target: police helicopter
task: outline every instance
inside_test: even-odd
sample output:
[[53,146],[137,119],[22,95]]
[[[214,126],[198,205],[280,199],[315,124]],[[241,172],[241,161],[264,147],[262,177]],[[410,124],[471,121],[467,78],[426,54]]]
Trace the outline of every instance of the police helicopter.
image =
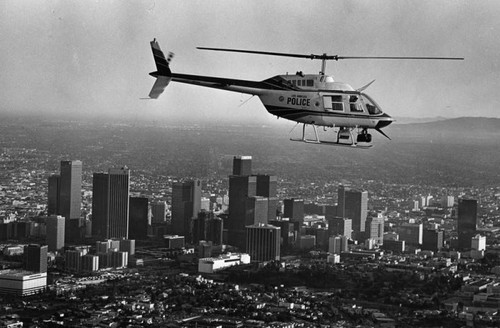
[[[447,57],[375,57],[345,56],[321,54],[299,54],[246,50],[198,47],[197,49],[204,50],[232,52],[300,58],[315,60],[321,60],[321,71],[317,74],[305,74],[299,71],[295,74],[277,75],[262,81],[255,81],[176,73],[172,73],[169,65],[174,55],[171,51],[166,58],[158,43],[155,39],[150,42],[157,70],[149,74],[157,79],[148,97],[156,100],[171,81],[225,90],[258,96],[269,113],[302,124],[302,137],[289,140],[308,143],[361,148],[370,148],[372,144],[372,137],[368,130],[373,129],[390,139],[381,129],[393,123],[393,118],[383,112],[378,104],[363,91],[372,84],[374,80],[360,88],[355,89],[346,83],[335,81],[332,76],[325,75],[326,61],[330,60],[357,59],[419,59],[442,60],[463,60],[463,58]],[[317,130],[318,125],[326,129],[333,129],[335,134],[333,140],[320,140]],[[314,133],[314,138],[306,137],[306,126],[311,126]]]

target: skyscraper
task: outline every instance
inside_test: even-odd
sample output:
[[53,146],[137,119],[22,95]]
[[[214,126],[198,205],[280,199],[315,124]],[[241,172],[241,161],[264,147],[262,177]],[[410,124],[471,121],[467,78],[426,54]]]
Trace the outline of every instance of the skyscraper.
[[181,182],[173,184],[172,193],[172,228],[174,234],[185,236],[187,240],[190,240],[192,221],[198,214],[200,212],[201,204],[201,180],[192,180],[191,181]]
[[280,260],[280,246],[281,232],[279,227],[266,224],[259,223],[252,225],[246,227],[246,251],[250,256],[252,262],[262,262],[276,260]]
[[339,235],[344,236],[348,239],[351,239],[352,235],[352,220],[350,219],[339,217],[332,217],[334,218],[329,218],[327,219],[328,223],[328,231],[330,236],[334,236]]
[[54,174],[48,177],[48,201],[47,214],[50,215],[57,215],[59,211],[60,201],[60,175],[56,174]]
[[65,221],[64,217],[55,215],[51,215],[46,218],[46,240],[48,247],[48,251],[54,252],[57,251],[61,251],[64,246],[65,235]]
[[256,190],[257,180],[255,176],[233,176],[229,176],[229,195],[228,218],[227,222],[224,222],[224,226],[227,227],[228,233],[228,243],[243,249],[245,246],[245,232],[246,220],[249,198],[256,196]]
[[233,175],[247,176],[252,174],[252,164],[251,166],[252,157],[250,156],[234,156],[233,161]]
[[458,203],[458,207],[457,220],[458,244],[459,250],[467,250],[471,248],[472,237],[475,236],[477,229],[477,200],[469,199],[459,199]]
[[288,218],[289,218],[290,222],[298,222],[302,223],[304,218],[304,203],[303,199],[295,198],[291,198],[289,199],[285,199],[284,202],[284,210],[283,217]]
[[342,217],[348,218],[352,220],[352,228],[354,232],[365,232],[365,223],[367,215],[368,193],[365,191],[362,192],[360,191],[348,189],[341,185],[340,185],[338,189],[338,199],[337,216]]
[[276,219],[276,212],[278,200],[277,199],[277,177],[273,175],[264,175],[260,174],[256,176],[256,196],[259,196],[267,198],[268,207],[267,221]]
[[366,225],[365,229],[366,235],[366,239],[374,239],[377,245],[382,245],[383,243],[384,227],[384,218],[382,218],[376,217],[378,218],[369,217],[366,221]]
[[24,251],[25,265],[26,270],[35,272],[40,273],[47,272],[47,249],[48,249],[47,245],[30,244],[24,247]]
[[[73,219],[80,219],[81,213],[81,188],[82,166],[82,162],[78,160],[73,161],[61,161],[60,178],[59,213],[55,213],[64,216],[67,221]],[[67,224],[65,229],[69,229],[69,224]]]
[[108,173],[94,173],[93,178],[92,222],[92,234],[97,237],[106,238],[128,238],[129,224],[129,198],[130,170],[125,167],[120,169],[109,169]]
[[134,239],[142,240],[147,238],[148,228],[149,224],[148,220],[149,206],[149,199],[146,197],[130,197],[129,204],[129,238]]
[[151,204],[152,222],[153,223],[162,223],[166,221],[166,217],[167,205],[165,201],[161,201],[159,202],[155,202]]

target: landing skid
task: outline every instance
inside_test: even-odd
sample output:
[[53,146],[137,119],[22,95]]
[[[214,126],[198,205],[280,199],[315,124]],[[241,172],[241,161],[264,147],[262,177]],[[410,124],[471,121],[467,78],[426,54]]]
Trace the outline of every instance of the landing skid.
[[[292,141],[302,142],[312,144],[318,144],[332,146],[337,146],[354,148],[365,149],[371,148],[374,145],[370,144],[361,144],[355,141],[353,133],[353,128],[348,128],[348,135],[342,134],[340,129],[337,133],[336,141],[320,140],[318,134],[317,129],[315,125],[311,125],[314,131],[315,139],[310,139],[306,138],[305,134],[306,126],[308,124],[303,124],[302,134],[302,138],[290,138],[291,142]],[[349,142],[341,142],[341,140],[347,136],[349,138],[345,139]]]

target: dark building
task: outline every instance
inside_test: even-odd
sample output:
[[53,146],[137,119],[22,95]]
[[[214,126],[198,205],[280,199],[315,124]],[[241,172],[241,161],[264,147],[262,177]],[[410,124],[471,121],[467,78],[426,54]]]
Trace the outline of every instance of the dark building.
[[256,190],[257,180],[255,176],[229,176],[229,195],[228,218],[224,225],[228,231],[228,243],[243,249],[245,246],[245,228],[246,224],[247,208],[249,208],[249,198],[256,196]]
[[189,242],[190,240],[192,221],[199,214],[201,207],[201,184],[200,180],[190,180],[192,181],[181,182],[173,184],[172,193],[172,225],[173,233],[179,235],[184,236]]
[[251,261],[256,262],[260,262],[271,261],[280,259],[280,245],[281,233],[280,228],[270,225],[260,223],[246,227],[246,251],[250,256]]
[[233,161],[233,175],[238,176],[248,176],[252,174],[252,164],[251,166],[252,157],[250,156],[234,156]]
[[162,202],[156,202],[151,204],[152,223],[161,223],[166,222],[166,217],[167,205],[165,201],[160,201]]
[[47,272],[47,258],[48,246],[43,244],[43,246],[35,244],[31,244],[24,247],[25,269],[29,271],[40,273]]
[[127,167],[119,169],[109,169],[108,173],[94,173],[93,178],[92,222],[92,235],[105,239],[114,238],[123,238],[128,239],[129,225],[129,197],[130,175],[130,171]]
[[423,238],[422,249],[425,250],[430,250],[435,252],[440,251],[443,247],[444,234],[443,231],[424,229],[423,232]]
[[471,247],[471,240],[473,236],[477,233],[477,200],[467,199],[459,199],[458,206],[457,218],[458,218],[457,224],[458,240],[458,244],[459,250],[469,250]]
[[276,212],[278,200],[276,196],[277,196],[277,177],[272,175],[256,175],[256,196],[259,196],[267,198],[268,205],[267,208],[268,208],[267,221],[276,219]]
[[81,210],[81,194],[82,186],[81,188],[82,174],[82,162],[78,160],[73,161],[61,161],[60,166],[60,177],[59,200],[59,208],[58,213],[54,213],[64,217],[66,221],[65,228],[65,237],[66,241],[74,241],[78,239],[79,233]]
[[288,218],[292,222],[298,222],[302,223],[304,218],[304,203],[303,199],[293,198],[289,198],[291,199],[285,199],[284,202],[284,210],[283,217]]
[[348,189],[341,185],[340,185],[338,189],[338,195],[337,216],[342,217],[348,218],[352,220],[352,228],[354,232],[364,232],[367,215],[368,193],[365,191],[362,192],[360,191]]
[[339,217],[333,217],[327,219],[328,225],[328,231],[330,236],[335,236],[340,235],[345,236],[349,239],[353,238],[352,237],[352,220],[350,219]]
[[206,223],[206,240],[212,242],[213,245],[222,245],[223,241],[223,221],[221,218],[215,217],[214,218],[210,218]]
[[295,234],[294,223],[286,220],[273,220],[268,222],[272,225],[280,228],[281,230],[281,245],[285,248],[292,246],[295,242]]
[[60,203],[60,184],[61,176],[57,174],[58,175],[55,174],[48,177],[48,199],[47,214],[50,215],[57,215],[59,211]]
[[149,208],[149,199],[146,197],[130,197],[129,204],[129,238],[136,240],[142,240],[147,239],[148,230],[149,222],[148,218]]

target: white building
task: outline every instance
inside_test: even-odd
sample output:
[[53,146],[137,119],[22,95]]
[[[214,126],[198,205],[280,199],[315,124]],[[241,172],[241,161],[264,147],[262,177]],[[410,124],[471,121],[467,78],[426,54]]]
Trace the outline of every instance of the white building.
[[9,269],[5,270],[0,270],[0,294],[12,294],[20,296],[25,296],[34,294],[45,290],[47,285],[47,272],[33,274],[33,272],[21,270],[14,270]]
[[485,236],[477,235],[473,237],[471,243],[471,249],[473,250],[480,251],[484,251],[486,248],[486,238]]
[[241,253],[235,253],[231,254],[224,254],[218,257],[214,258],[203,258],[199,259],[198,272],[205,273],[212,273],[219,270],[236,265],[246,264],[250,264],[250,258],[249,254]]

